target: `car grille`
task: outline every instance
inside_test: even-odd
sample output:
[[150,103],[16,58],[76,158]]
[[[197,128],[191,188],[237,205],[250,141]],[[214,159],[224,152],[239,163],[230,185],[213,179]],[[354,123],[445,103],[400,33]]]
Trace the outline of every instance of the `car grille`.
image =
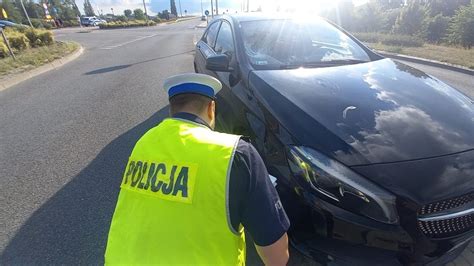
[[[419,229],[428,237],[433,238],[443,238],[455,236],[474,229],[474,213],[467,211],[473,206],[474,200],[474,193],[470,193],[459,197],[433,203],[428,204],[422,207],[418,212],[419,219],[418,222]],[[465,215],[456,215],[453,217],[445,216],[452,210],[453,213],[458,213],[466,212]],[[434,219],[424,219],[419,217],[435,217]],[[445,219],[442,217],[448,217]]]

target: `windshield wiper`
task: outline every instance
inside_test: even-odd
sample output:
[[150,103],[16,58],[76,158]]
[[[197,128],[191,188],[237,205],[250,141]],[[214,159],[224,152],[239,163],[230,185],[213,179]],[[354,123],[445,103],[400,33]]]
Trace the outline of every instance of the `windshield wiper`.
[[339,59],[337,60],[324,61],[310,62],[305,62],[288,64],[284,64],[279,66],[280,69],[289,69],[304,68],[323,67],[339,65],[345,65],[363,63],[370,62],[365,60],[349,59]]
[[340,64],[352,64],[365,63],[370,61],[355,59],[334,59],[336,60],[322,61],[318,63],[323,64],[333,64],[331,65]]

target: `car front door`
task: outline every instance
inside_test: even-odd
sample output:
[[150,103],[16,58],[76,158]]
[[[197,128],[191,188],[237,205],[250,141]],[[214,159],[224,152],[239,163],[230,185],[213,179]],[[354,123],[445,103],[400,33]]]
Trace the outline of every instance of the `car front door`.
[[242,117],[242,113],[243,107],[240,101],[235,96],[233,92],[234,88],[244,85],[240,77],[240,71],[238,67],[235,45],[234,33],[231,25],[228,21],[224,20],[221,23],[213,51],[216,54],[221,54],[226,55],[229,60],[229,71],[225,72],[215,71],[209,71],[209,74],[220,80],[222,84],[222,89],[217,96],[217,118],[216,129],[223,132],[246,135],[246,126],[244,125],[245,121]]
[[216,40],[219,28],[221,21],[219,20],[210,24],[207,29],[200,41],[196,45],[196,51],[195,58],[196,56],[195,65],[195,71],[199,73],[207,74],[211,74],[209,70],[206,69],[206,59],[210,56],[216,54],[213,50]]

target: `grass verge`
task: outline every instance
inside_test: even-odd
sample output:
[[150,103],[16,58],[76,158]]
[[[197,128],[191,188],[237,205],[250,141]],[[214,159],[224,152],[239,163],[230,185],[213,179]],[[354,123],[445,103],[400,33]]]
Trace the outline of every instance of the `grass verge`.
[[72,42],[55,42],[54,44],[47,46],[40,47],[36,48],[32,48],[22,51],[19,53],[15,54],[17,60],[13,60],[13,58],[9,57],[4,58],[0,60],[0,77],[10,74],[20,73],[37,67],[55,60],[63,57],[75,51],[80,47],[78,43]]
[[458,65],[466,67],[474,70],[474,49],[465,49],[456,47],[439,45],[425,44],[421,47],[408,47],[392,46],[386,45],[379,43],[365,43],[370,47],[374,49],[389,52],[402,54],[412,56],[434,60]]

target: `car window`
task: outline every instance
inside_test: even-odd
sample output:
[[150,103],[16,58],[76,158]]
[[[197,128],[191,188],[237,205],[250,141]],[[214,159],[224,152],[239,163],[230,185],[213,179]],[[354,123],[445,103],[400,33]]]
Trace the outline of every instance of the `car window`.
[[213,48],[215,44],[216,38],[220,23],[220,21],[218,22],[216,22],[210,25],[204,37],[203,36],[203,41]]
[[298,20],[267,20],[243,22],[241,24],[245,53],[256,68],[263,69],[275,69],[287,66],[303,66],[314,65],[312,66],[324,65],[330,62],[370,61],[369,55],[355,42],[348,36],[329,23],[323,20],[317,19],[309,21],[299,21]]
[[229,56],[230,59],[233,56],[234,52],[234,45],[232,32],[230,24],[226,22],[223,22],[220,28],[214,49],[217,54],[225,54]]

